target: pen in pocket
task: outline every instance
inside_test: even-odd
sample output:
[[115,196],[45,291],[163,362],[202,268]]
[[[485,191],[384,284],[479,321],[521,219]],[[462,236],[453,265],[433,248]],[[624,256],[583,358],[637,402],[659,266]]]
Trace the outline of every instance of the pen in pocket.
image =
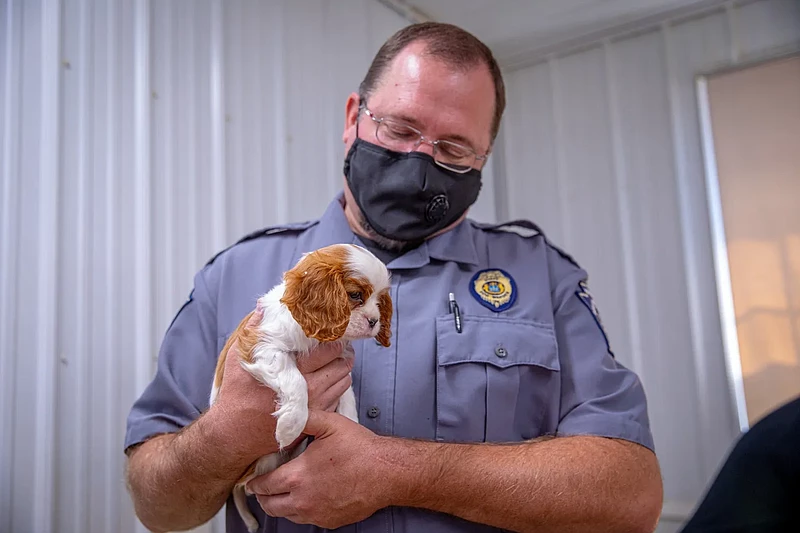
[[462,333],[462,327],[460,311],[454,295],[453,293],[449,293],[449,305],[450,311],[454,316],[455,326],[458,333]]

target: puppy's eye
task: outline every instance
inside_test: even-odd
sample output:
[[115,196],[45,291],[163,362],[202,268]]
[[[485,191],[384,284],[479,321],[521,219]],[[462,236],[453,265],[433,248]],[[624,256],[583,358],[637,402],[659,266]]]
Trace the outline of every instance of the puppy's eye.
[[362,293],[360,292],[351,292],[350,291],[349,296],[352,300],[358,301],[362,301]]

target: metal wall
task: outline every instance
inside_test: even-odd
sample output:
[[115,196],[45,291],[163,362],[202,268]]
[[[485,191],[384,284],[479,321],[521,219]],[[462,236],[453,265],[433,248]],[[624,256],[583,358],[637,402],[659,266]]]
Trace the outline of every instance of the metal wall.
[[503,130],[504,152],[494,162],[498,171],[497,205],[499,218],[530,218],[541,224],[550,239],[566,248],[590,272],[590,282],[618,358],[636,370],[644,381],[665,484],[664,531],[674,530],[698,500],[736,435],[739,427],[726,370],[715,282],[695,82],[699,74],[800,48],[800,4],[795,0],[764,0],[739,4],[727,3],[717,8],[644,27],[552,55],[531,66],[507,74],[509,104]]
[[270,2],[231,0],[115,1],[67,0],[0,0],[0,487],[0,532],[121,533],[133,531],[136,523],[123,482],[123,443],[125,419],[130,405],[150,379],[161,336],[190,289],[193,275],[211,255],[247,232],[266,225],[318,216],[340,186],[345,97],[356,88],[379,44],[407,22],[374,0],[317,0]]

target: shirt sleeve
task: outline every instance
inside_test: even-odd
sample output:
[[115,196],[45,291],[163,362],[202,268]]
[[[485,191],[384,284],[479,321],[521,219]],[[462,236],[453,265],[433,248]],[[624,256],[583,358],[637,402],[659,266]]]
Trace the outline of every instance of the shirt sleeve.
[[216,307],[207,287],[204,272],[200,271],[194,278],[194,286],[187,300],[180,309],[167,330],[160,348],[156,375],[133,405],[128,417],[124,445],[125,449],[160,434],[176,432],[196,419],[207,408],[216,362]]
[[585,281],[585,273],[579,272],[572,275],[561,285],[559,303],[555,313],[555,324],[561,369],[561,381],[562,393],[557,434],[562,435],[591,435],[622,439],[634,442],[654,450],[654,444],[649,422],[645,392],[638,376],[615,359],[612,352],[598,312]]

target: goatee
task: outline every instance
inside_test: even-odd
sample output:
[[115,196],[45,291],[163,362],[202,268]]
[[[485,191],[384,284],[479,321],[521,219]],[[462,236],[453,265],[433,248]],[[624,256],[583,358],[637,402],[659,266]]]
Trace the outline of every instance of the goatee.
[[363,213],[359,212],[358,215],[359,223],[362,229],[366,232],[370,239],[379,247],[387,251],[396,252],[400,252],[418,246],[420,242],[403,241],[386,238],[379,234],[369,223],[366,219]]

